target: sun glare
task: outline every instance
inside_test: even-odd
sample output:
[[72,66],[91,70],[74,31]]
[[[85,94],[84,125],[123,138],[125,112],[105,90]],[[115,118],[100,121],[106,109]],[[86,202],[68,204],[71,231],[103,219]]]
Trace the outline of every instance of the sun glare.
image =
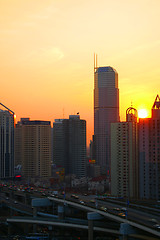
[[142,109],[138,110],[138,117],[141,118],[146,118],[148,115],[148,113],[146,109]]

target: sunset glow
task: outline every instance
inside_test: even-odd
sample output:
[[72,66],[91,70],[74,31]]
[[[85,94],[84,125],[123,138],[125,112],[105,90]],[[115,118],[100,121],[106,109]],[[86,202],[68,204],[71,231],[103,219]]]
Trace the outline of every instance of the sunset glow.
[[139,109],[138,112],[138,117],[141,118],[147,118],[148,114],[148,111],[145,109]]
[[29,117],[33,120],[50,120],[53,126],[54,119],[59,118],[67,118],[72,114],[79,112],[81,119],[87,120],[87,142],[89,142],[93,133],[94,125],[93,102],[94,76],[93,64],[94,51],[98,56],[98,66],[112,66],[118,73],[118,81],[120,104],[120,117],[121,121],[125,121],[125,112],[132,101],[136,110],[140,103],[144,103],[147,109],[151,109],[155,97],[159,88],[160,74],[160,32],[159,28],[160,16],[159,12],[160,6],[160,1],[156,0],[149,1],[143,0],[137,0],[133,1],[123,0],[108,1],[102,0],[97,1],[87,0],[76,1],[74,0],[29,0],[25,1],[19,0],[7,0],[1,1],[0,14],[0,52],[1,58],[0,67],[1,91],[1,102],[14,111],[17,116],[17,121],[23,117]]

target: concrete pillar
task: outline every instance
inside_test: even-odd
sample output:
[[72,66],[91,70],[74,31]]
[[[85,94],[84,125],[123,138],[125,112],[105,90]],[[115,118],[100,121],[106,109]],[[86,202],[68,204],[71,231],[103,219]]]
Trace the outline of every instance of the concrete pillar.
[[11,225],[12,224],[8,223],[8,236],[12,235],[11,234]]
[[127,223],[121,223],[120,226],[120,233],[122,234],[122,238],[121,236],[120,239],[125,240],[129,239],[128,238],[128,235],[131,234],[136,234],[136,230],[130,225]]
[[24,227],[24,233],[27,234],[28,234],[29,230],[29,228],[28,224],[25,224]]
[[24,202],[27,206],[27,193],[25,193],[24,196]]
[[91,212],[87,214],[88,222],[88,240],[93,240],[93,220],[98,220],[103,218],[104,217],[99,214],[100,213],[93,212]]
[[52,200],[52,213],[54,216],[54,210],[55,204]]
[[88,240],[93,240],[93,220],[88,220]]
[[10,216],[12,217],[14,213],[14,211],[11,207],[9,211],[10,211]]
[[33,207],[33,217],[37,217],[37,207]]
[[[33,207],[33,218],[36,218],[37,216],[37,207]],[[36,233],[37,231],[37,224],[33,224],[33,233]]]
[[50,240],[51,239],[53,239],[54,235],[54,230],[53,226],[49,225],[48,227]]
[[58,219],[64,219],[64,206],[62,205],[58,205]]

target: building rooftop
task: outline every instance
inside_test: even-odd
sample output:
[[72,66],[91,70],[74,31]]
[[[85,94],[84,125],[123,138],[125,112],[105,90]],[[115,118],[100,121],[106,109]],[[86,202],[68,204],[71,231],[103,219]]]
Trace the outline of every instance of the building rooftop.
[[99,67],[97,68],[97,72],[117,72],[115,69],[109,66],[105,67]]
[[77,113],[77,115],[69,115],[69,119],[80,119],[80,117]]
[[21,122],[23,125],[49,125],[52,123],[50,121],[46,121],[36,120],[29,121],[31,120],[27,121],[26,120]]

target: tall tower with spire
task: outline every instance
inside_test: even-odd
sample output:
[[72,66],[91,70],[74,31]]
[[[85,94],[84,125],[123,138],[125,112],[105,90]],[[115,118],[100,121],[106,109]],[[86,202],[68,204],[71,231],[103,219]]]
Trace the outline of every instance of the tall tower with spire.
[[105,67],[97,67],[97,56],[94,62],[94,135],[96,146],[96,163],[101,166],[103,173],[108,175],[109,178],[110,174],[110,168],[111,164],[110,155],[110,126],[111,122],[119,122],[119,98],[118,79],[118,75],[117,71],[113,68],[109,66]]

